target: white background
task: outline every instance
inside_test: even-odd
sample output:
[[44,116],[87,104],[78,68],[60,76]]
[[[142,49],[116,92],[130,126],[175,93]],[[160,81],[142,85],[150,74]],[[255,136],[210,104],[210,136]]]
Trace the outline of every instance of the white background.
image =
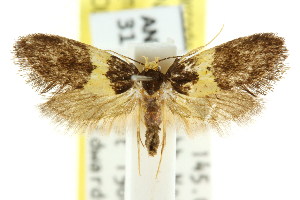
[[[299,200],[300,172],[300,164],[299,159],[300,149],[299,111],[298,101],[300,66],[300,31],[298,27],[300,16],[297,1],[255,0],[248,1],[232,0],[223,1],[219,0],[208,0],[208,10],[207,39],[213,38],[223,24],[226,26],[221,34],[212,45],[216,45],[238,37],[260,32],[275,32],[286,38],[289,55],[287,62],[291,68],[286,75],[284,79],[277,84],[275,90],[266,97],[266,109],[252,124],[242,127],[232,127],[232,133],[222,138],[213,133],[212,138],[213,151],[212,163],[213,200],[280,200],[284,199],[293,200]],[[26,34],[39,32],[56,34],[75,39],[78,39],[78,2],[69,0],[54,0],[50,1],[30,0],[19,0],[15,1],[2,1],[0,8],[1,29],[0,34],[0,76],[1,86],[0,110],[1,114],[0,165],[0,199],[63,200],[73,200],[77,198],[77,137],[70,134],[63,134],[50,124],[48,119],[42,118],[35,106],[43,101],[24,81],[17,73],[17,67],[12,62],[12,46],[17,37]]]

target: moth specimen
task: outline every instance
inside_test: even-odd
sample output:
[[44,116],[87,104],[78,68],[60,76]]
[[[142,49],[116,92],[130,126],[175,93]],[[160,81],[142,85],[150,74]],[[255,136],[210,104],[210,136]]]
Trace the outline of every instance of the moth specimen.
[[[274,83],[281,78],[286,69],[283,63],[287,56],[287,50],[284,44],[284,39],[272,33],[261,33],[236,39],[207,50],[201,47],[193,50],[182,56],[177,56],[165,74],[160,71],[160,62],[169,58],[156,59],[150,62],[146,57],[144,63],[139,62],[111,51],[101,50],[86,44],[77,41],[54,35],[40,34],[33,34],[19,38],[14,47],[14,52],[21,71],[27,75],[27,80],[40,94],[49,93],[48,101],[39,106],[43,114],[50,117],[56,122],[78,130],[91,130],[100,128],[109,131],[113,128],[123,131],[128,120],[134,120],[135,127],[139,142],[141,142],[141,126],[145,128],[145,140],[144,144],[150,156],[156,156],[160,144],[162,145],[161,154],[166,141],[166,130],[168,125],[182,127],[189,135],[209,127],[220,129],[229,122],[246,122],[254,115],[260,112],[262,105],[261,97],[273,88]],[[135,64],[140,63],[144,68],[139,71]]]

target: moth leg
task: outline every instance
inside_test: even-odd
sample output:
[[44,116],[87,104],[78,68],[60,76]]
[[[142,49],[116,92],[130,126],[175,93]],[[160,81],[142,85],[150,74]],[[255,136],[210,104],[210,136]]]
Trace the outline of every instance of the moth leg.
[[137,118],[137,139],[138,155],[138,171],[139,175],[141,175],[140,164],[140,143],[141,145],[142,143],[143,147],[145,146],[143,144],[141,140],[140,129],[140,120],[141,106],[141,102],[139,99],[138,105],[138,109],[137,113],[138,111]]
[[163,100],[162,105],[162,131],[163,135],[162,139],[162,143],[160,155],[160,158],[156,174],[156,178],[158,178],[158,174],[160,169],[163,156],[164,149],[166,144],[166,120],[165,107],[165,103]]
[[[140,134],[139,135],[139,141],[143,148],[145,148],[145,146],[141,138]],[[138,132],[140,133],[140,131]]]

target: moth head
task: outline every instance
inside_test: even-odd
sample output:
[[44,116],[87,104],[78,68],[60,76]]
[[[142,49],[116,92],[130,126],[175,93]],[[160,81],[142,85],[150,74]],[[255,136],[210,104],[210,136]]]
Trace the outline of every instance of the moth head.
[[158,65],[159,61],[159,57],[155,57],[155,61],[150,61],[149,63],[149,58],[144,56],[143,56],[145,60],[144,69],[144,71],[147,71],[151,69],[155,71],[160,71],[160,66]]

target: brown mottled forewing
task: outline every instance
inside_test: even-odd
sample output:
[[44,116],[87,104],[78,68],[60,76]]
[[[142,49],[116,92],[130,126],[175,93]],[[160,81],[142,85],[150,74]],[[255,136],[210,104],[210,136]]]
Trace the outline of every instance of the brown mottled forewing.
[[215,47],[214,60],[212,64],[215,77],[216,77],[216,81],[221,89],[226,90],[237,89],[241,89],[256,95],[265,94],[272,88],[273,84],[281,78],[286,69],[283,64],[283,62],[286,58],[287,49],[284,45],[284,39],[272,33],[263,33],[261,34],[255,34],[247,37],[239,38]]
[[262,103],[260,95],[263,95],[273,88],[274,83],[280,79],[286,70],[283,63],[286,57],[287,50],[284,45],[284,39],[279,37],[272,33],[262,33],[236,39],[213,48],[201,52],[197,52],[191,56],[183,56],[180,60],[176,60],[167,73],[168,78],[172,85],[174,90],[167,102],[170,111],[180,118],[188,132],[199,132],[199,128],[203,127],[212,126],[220,130],[220,125],[226,125],[229,121],[244,122],[250,119],[252,115],[259,113],[262,107]]
[[54,35],[38,34],[33,34],[19,38],[14,47],[14,52],[21,71],[27,75],[29,83],[41,93],[51,92],[53,95],[48,101],[40,106],[42,113],[54,119],[55,122],[65,124],[70,127],[74,127],[79,129],[96,128],[100,120],[111,121],[119,116],[127,114],[133,110],[135,106],[135,99],[133,93],[130,89],[134,82],[130,79],[131,75],[139,73],[135,66],[123,60],[104,51],[82,43],[77,41]]
[[90,74],[95,67],[90,61],[90,55],[86,45],[76,41],[58,36],[42,34],[33,34],[21,38],[17,41],[14,47],[14,51],[17,58],[17,61],[21,68],[20,70],[25,72],[28,77],[28,81],[41,93],[45,93],[53,89],[58,92],[68,90],[82,88],[84,84],[88,81]]

